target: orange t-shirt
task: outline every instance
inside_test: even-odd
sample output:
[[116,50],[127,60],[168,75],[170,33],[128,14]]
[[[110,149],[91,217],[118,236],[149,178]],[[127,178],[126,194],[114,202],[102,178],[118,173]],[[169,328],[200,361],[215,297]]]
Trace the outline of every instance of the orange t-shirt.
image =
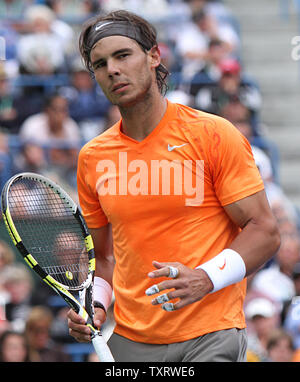
[[246,280],[227,287],[215,293],[207,295],[200,301],[173,312],[166,312],[158,305],[154,307],[151,303],[153,296],[146,296],[144,290],[166,278],[150,279],[147,275],[153,268],[152,261],[169,262],[179,262],[189,267],[194,268],[212,258],[230,245],[240,230],[229,218],[222,206],[229,204],[262,190],[264,186],[254,161],[250,145],[234,126],[220,117],[168,102],[167,111],[158,125],[143,141],[139,142],[123,134],[120,121],[84,146],[79,154],[78,173],[78,189],[80,204],[89,228],[98,228],[111,222],[113,234],[115,263],[113,282],[115,297],[115,332],[137,342],[164,344],[184,341],[211,332],[234,327],[245,328],[245,321],[242,307],[246,288]]

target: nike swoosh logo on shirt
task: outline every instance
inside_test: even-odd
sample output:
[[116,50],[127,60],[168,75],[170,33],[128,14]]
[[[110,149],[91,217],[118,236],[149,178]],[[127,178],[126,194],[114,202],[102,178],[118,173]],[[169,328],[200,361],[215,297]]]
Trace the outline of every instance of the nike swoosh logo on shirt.
[[185,143],[181,145],[177,145],[171,146],[172,145],[168,144],[168,151],[170,151],[170,152],[177,148],[180,148],[188,144],[189,143]]

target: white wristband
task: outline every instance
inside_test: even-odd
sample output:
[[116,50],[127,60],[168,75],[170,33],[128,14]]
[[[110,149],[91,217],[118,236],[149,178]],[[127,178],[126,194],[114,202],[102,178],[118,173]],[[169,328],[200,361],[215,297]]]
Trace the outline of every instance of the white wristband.
[[246,267],[244,261],[240,255],[235,251],[231,249],[225,249],[215,257],[201,265],[195,268],[197,269],[201,268],[206,272],[213,284],[213,290],[210,292],[213,293],[225,287],[243,280],[246,274]]
[[107,281],[102,278],[95,276],[94,279],[94,287],[93,289],[94,301],[97,301],[103,305],[106,311],[107,311],[111,303],[112,299],[112,289],[110,285]]

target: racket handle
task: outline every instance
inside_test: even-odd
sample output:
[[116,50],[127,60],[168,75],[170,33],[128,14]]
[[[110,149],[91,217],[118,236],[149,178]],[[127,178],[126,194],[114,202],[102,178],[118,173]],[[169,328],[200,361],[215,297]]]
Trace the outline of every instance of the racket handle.
[[92,342],[96,352],[101,362],[115,362],[115,361],[109,348],[102,335],[98,332],[99,333],[95,333],[92,337]]

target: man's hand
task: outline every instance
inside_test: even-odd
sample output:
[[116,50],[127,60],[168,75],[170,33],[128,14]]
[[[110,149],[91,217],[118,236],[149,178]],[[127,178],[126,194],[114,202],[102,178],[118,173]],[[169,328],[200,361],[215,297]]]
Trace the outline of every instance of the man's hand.
[[[163,281],[147,289],[146,294],[149,295],[153,295],[165,290],[173,289],[174,290],[159,295],[151,301],[153,305],[162,304],[162,308],[169,311],[177,310],[185,306],[200,300],[213,289],[213,285],[211,281],[204,270],[200,269],[192,269],[180,263],[170,262],[165,262],[161,263],[153,260],[153,266],[158,269],[153,271],[147,275],[151,278],[170,277],[170,267],[178,268],[178,274],[176,278]],[[169,303],[168,300],[179,299],[176,303]]]
[[[70,309],[67,314],[68,320],[69,334],[79,342],[91,342],[91,330],[85,323],[84,319],[74,311],[75,310]],[[106,314],[104,310],[100,308],[95,308],[94,323],[96,328],[100,329],[101,325],[105,322],[106,318]]]

